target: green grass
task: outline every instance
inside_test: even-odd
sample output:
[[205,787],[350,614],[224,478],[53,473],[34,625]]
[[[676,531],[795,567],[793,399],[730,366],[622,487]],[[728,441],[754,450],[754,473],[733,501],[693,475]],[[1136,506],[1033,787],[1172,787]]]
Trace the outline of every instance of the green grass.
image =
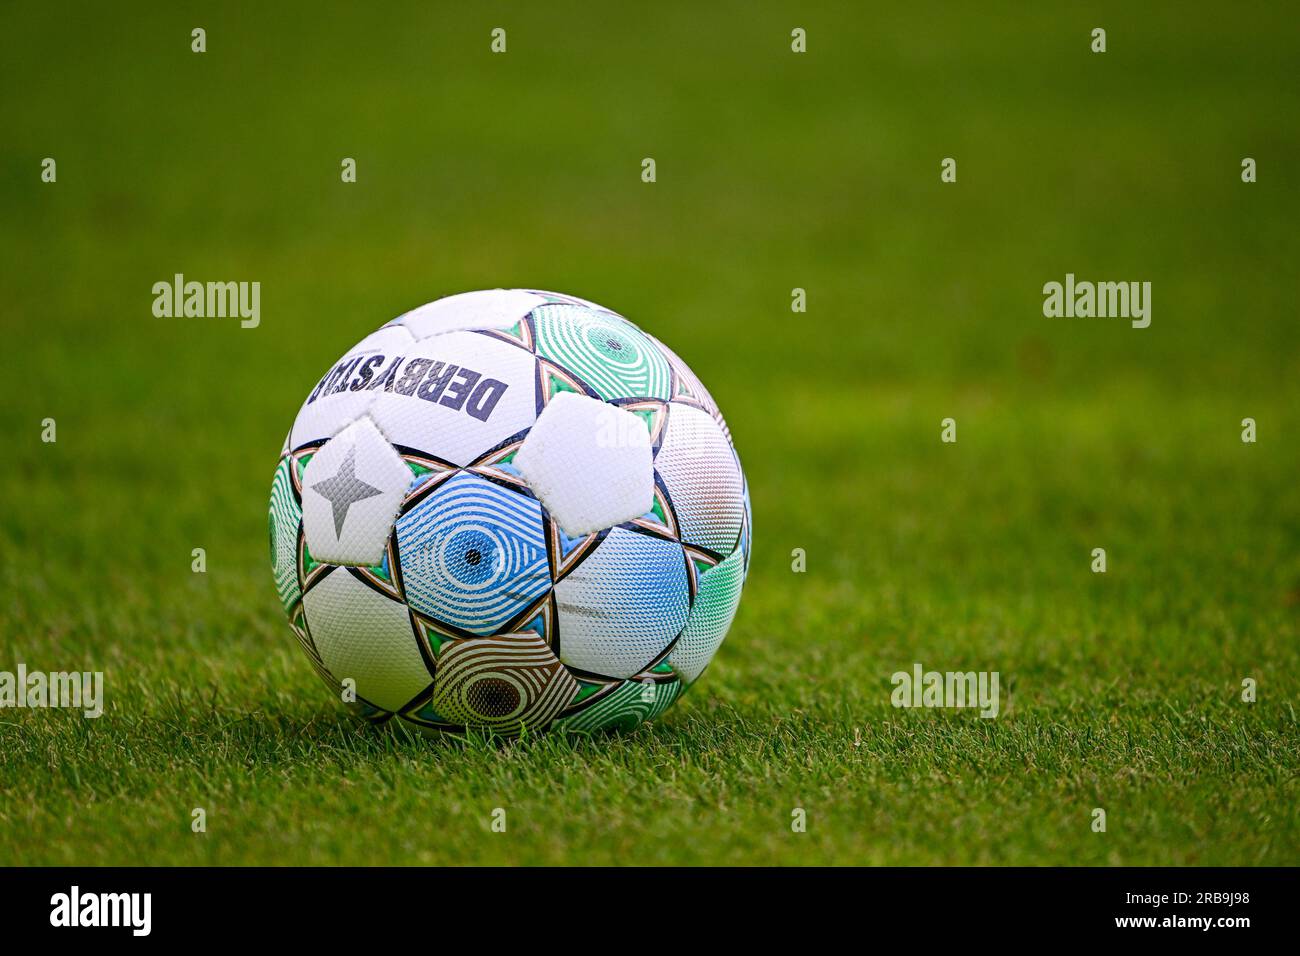
[[[56,16],[33,3],[0,10],[8,51],[0,67],[0,245],[5,355],[0,482],[0,669],[104,670],[108,708],[98,721],[59,711],[0,710],[0,863],[737,863],[1300,864],[1300,365],[1297,33],[1286,10],[1132,5],[879,8],[734,4],[612,8],[530,4],[334,14],[183,7]],[[566,290],[619,308],[683,354],[723,405],[747,469],[755,506],[755,553],[738,620],[709,673],[662,719],[631,734],[586,740],[429,741],[360,726],[335,709],[283,622],[268,571],[264,509],[277,451],[300,401],[331,361],[369,330],[413,305],[453,291],[502,285]],[[262,324],[152,318],[150,285],[173,275],[262,281]],[[999,671],[1002,715],[892,709],[890,675],[919,661],[929,669]],[[1153,324],[1043,318],[1041,286],[1065,275],[1153,282]],[[488,53],[491,27],[509,29],[509,53]],[[1109,53],[1088,53],[1089,30],[1108,28]],[[341,157],[358,158],[359,183],[339,183]],[[794,25],[808,29],[809,54],[788,52]],[[958,158],[958,183],[938,182],[942,157]],[[189,53],[191,27],[208,29],[208,53]],[[1240,183],[1241,157],[1258,159],[1259,183]],[[794,286],[808,289],[808,315],[788,311]],[[658,183],[639,182],[641,157],[657,158]],[[1089,572],[1091,548],[1107,548],[1107,574]],[[58,183],[38,181],[43,157],[57,158]],[[1245,416],[1259,421],[1258,444],[1239,441]],[[957,419],[958,443],[939,442],[939,422]],[[190,832],[191,808],[207,809],[207,833]],[[39,441],[43,418],[57,419],[58,443]],[[207,549],[207,574],[190,573],[194,547]],[[792,808],[807,809],[807,833],[791,833]],[[506,808],[507,833],[491,832],[493,808]],[[1258,681],[1258,702],[1240,701],[1245,677]],[[1107,833],[1091,832],[1094,807],[1107,810]],[[792,549],[806,549],[807,572],[791,572]]]

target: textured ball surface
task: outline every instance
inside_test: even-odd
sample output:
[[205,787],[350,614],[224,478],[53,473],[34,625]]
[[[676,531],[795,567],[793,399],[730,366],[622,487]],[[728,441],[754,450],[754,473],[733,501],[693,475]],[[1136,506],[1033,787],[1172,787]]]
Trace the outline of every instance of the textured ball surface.
[[273,479],[270,506],[271,554],[275,583],[294,632],[320,676],[361,715],[376,722],[396,717],[426,730],[481,729],[508,735],[554,727],[577,733],[629,728],[664,711],[703,672],[725,637],[738,605],[749,559],[751,518],[744,476],[723,417],[699,380],[673,352],[623,317],[585,300],[549,292],[494,290],[451,295],[406,313],[364,339],[331,367],[312,390],[293,424]]

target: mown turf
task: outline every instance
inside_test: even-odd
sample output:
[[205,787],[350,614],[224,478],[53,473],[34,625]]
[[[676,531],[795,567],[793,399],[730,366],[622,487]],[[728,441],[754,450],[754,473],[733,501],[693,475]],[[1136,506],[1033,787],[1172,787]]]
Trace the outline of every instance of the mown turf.
[[[1132,5],[877,8],[736,3],[639,7],[411,5],[396,12],[230,11],[201,6],[54,14],[35,4],[2,9],[0,188],[4,352],[0,540],[0,669],[104,670],[109,708],[98,721],[56,711],[0,710],[0,863],[1299,863],[1300,364],[1296,32],[1285,10]],[[553,288],[604,301],[646,326],[689,360],[723,405],[748,471],[757,520],[753,565],[737,624],[710,671],[664,719],[633,734],[588,740],[427,741],[359,726],[336,710],[283,623],[269,574],[264,511],[277,450],[299,402],[327,365],[367,331],[414,304],[454,291],[499,285]],[[262,324],[152,318],[150,286],[174,275],[262,282]],[[998,670],[1001,716],[891,708],[890,675],[918,663],[936,670]],[[1153,324],[1043,318],[1041,288],[1065,276],[1153,282]],[[209,53],[189,53],[191,27],[207,27]],[[508,54],[488,53],[493,26],[508,28]],[[1108,28],[1109,52],[1087,52],[1092,27]],[[808,29],[809,53],[789,53],[791,27]],[[359,182],[339,183],[341,157],[358,158]],[[938,182],[942,157],[958,158],[958,183]],[[791,288],[808,290],[808,314],[790,313]],[[43,157],[58,159],[58,183],[38,181]],[[1258,160],[1259,182],[1240,182],[1241,157]],[[939,442],[942,418],[957,419],[957,444]],[[1240,442],[1242,418],[1258,420],[1259,442]],[[639,181],[644,156],[657,159],[658,183]],[[1089,572],[1094,547],[1107,549],[1107,574]],[[207,809],[207,833],[190,832],[192,808]],[[189,570],[194,547],[207,549],[207,574]],[[40,442],[43,418],[57,419],[57,443]],[[793,808],[807,810],[807,833],[791,832]],[[1258,681],[1258,702],[1241,702],[1243,679]],[[807,572],[791,571],[792,549],[806,549]]]

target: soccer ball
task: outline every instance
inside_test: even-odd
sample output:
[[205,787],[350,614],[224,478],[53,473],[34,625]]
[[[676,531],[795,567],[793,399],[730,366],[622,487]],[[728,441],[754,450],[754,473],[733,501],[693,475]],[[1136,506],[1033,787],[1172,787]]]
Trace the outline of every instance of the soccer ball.
[[623,317],[589,301],[545,291],[493,290],[452,295],[405,313],[362,340],[325,374],[307,397],[286,440],[272,484],[269,517],[275,584],[294,632],[320,676],[357,712],[374,723],[396,718],[422,729],[514,735],[550,727],[573,733],[630,728],[665,711],[705,669],[726,635],[737,608],[749,560],[751,517],[747,486],[723,417],[706,389],[675,353]]

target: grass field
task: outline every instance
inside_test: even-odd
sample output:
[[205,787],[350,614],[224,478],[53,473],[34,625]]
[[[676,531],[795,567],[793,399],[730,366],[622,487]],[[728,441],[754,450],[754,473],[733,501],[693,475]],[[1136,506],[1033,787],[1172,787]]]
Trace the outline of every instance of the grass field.
[[[4,347],[0,540],[0,669],[103,670],[108,709],[97,721],[64,711],[0,710],[0,864],[574,863],[899,864],[1300,864],[1300,376],[1297,32],[1292,12],[1267,7],[1109,4],[873,7],[733,4],[709,5],[468,4],[336,13],[185,6],[53,13],[34,3],[2,8],[0,238]],[[323,370],[366,332],[414,305],[455,291],[501,285],[560,289],[616,307],[684,355],[721,403],[747,468],[755,510],[755,552],[739,618],[709,672],[664,719],[625,736],[495,743],[419,740],[359,725],[335,707],[285,626],[270,578],[265,529],[269,481],[287,425]],[[262,282],[262,323],[153,318],[151,285],[174,275]],[[924,668],[999,672],[1001,714],[892,708],[890,674]],[[1152,323],[1043,317],[1042,285],[1065,277],[1152,282]],[[341,158],[357,158],[358,182],[340,183]],[[508,53],[488,51],[495,26],[508,29]],[[957,183],[940,183],[942,158],[958,160]],[[808,30],[808,53],[790,52],[794,26]],[[1258,183],[1241,182],[1242,157],[1258,160]],[[1108,52],[1089,52],[1095,26],[1108,29]],[[207,29],[207,53],[190,52],[192,27]],[[807,314],[791,313],[792,288],[807,289]],[[42,158],[57,159],[57,183],[40,182]],[[207,833],[191,833],[192,808],[206,808]],[[642,158],[657,160],[657,182],[640,181]],[[945,417],[957,420],[957,443],[939,441]],[[208,571],[191,573],[191,549],[203,547]],[[1089,570],[1096,547],[1107,549],[1107,573]],[[1244,417],[1258,422],[1258,442],[1242,443]],[[495,807],[507,810],[507,833],[490,830]],[[795,807],[807,810],[807,833],[791,832]],[[57,443],[40,440],[44,418],[56,419]]]

